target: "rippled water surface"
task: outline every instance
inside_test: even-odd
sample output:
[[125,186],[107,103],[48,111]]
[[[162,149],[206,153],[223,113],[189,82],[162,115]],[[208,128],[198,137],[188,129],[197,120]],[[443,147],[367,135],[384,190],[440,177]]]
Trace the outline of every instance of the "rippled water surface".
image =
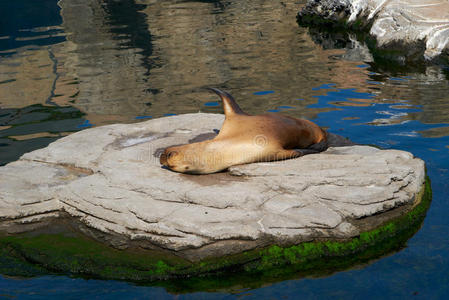
[[249,290],[238,286],[231,291],[209,291],[176,295],[160,287],[140,286],[121,282],[79,279],[62,276],[49,276],[27,279],[0,277],[0,297],[11,298],[85,298],[89,297],[116,298],[266,298],[274,299],[384,297],[443,299],[449,292],[449,171],[449,69],[444,66],[396,66],[373,58],[368,49],[353,37],[325,34],[301,28],[295,23],[295,15],[304,1],[241,0],[237,1],[111,0],[0,0],[0,165],[17,159],[24,153],[47,145],[58,138],[79,130],[104,124],[134,122],[166,115],[196,112],[222,112],[216,96],[206,91],[204,87],[219,87],[231,92],[244,110],[250,113],[276,111],[297,117],[309,118],[330,131],[346,136],[356,142],[409,151],[425,160],[433,189],[433,202],[422,228],[401,251],[357,268],[320,278],[299,278],[268,284]]

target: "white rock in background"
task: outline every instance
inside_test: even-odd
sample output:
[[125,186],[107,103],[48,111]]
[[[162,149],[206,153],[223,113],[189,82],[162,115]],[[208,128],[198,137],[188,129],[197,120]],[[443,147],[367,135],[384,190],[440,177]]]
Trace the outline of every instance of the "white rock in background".
[[[413,46],[418,48],[423,44],[425,46],[424,55],[426,59],[432,59],[438,56],[444,52],[449,56],[449,2],[445,0],[327,0],[321,1],[313,0],[309,0],[305,8],[299,14],[315,15],[331,21],[346,21],[351,24],[358,20],[363,20],[363,23],[371,22],[370,34],[376,38],[379,47],[387,47],[392,44],[401,44],[405,47]],[[413,50],[409,52],[417,52]]]

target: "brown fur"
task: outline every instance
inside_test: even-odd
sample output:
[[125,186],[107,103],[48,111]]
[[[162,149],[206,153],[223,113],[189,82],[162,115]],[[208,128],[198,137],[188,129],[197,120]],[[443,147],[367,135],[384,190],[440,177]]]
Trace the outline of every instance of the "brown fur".
[[[160,159],[161,164],[176,172],[198,174],[207,174],[222,171],[233,165],[264,161],[280,160],[298,157],[308,153],[315,153],[326,149],[327,133],[311,121],[273,113],[253,116],[243,112],[229,94],[217,89],[212,89],[222,98],[225,115],[225,120],[218,135],[211,140],[166,148]],[[295,149],[307,149],[306,151]]]

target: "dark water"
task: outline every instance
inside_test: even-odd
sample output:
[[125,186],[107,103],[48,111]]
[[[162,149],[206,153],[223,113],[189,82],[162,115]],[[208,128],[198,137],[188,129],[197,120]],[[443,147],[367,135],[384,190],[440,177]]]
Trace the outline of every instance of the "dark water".
[[433,202],[423,226],[403,250],[362,266],[322,278],[291,279],[250,290],[214,291],[172,295],[161,287],[139,286],[122,282],[80,279],[63,276],[49,276],[26,279],[0,277],[0,298],[38,299],[57,298],[133,298],[222,299],[375,298],[401,298],[444,299],[449,292],[449,69],[444,66],[396,66],[373,58],[367,48],[353,37],[329,36],[298,27],[294,16],[303,1],[284,1],[242,0],[238,1],[68,0],[0,0],[0,165],[15,160],[24,153],[44,146],[60,137],[85,128],[119,122],[137,122],[144,119],[191,112],[222,112],[215,95],[205,91],[203,87],[219,87],[231,92],[245,111],[252,113],[277,111],[294,116],[308,118],[331,131],[348,137],[358,143],[375,144],[382,147],[406,150],[425,160],[433,191]]

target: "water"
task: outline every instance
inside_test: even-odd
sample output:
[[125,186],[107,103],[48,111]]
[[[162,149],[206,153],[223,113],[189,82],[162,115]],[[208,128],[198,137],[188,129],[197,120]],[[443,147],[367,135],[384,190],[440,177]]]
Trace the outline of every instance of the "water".
[[292,116],[308,118],[331,131],[348,137],[357,143],[375,144],[382,147],[406,150],[425,160],[428,173],[432,181],[433,201],[422,228],[408,243],[405,249],[365,265],[321,278],[299,278],[273,283],[267,283],[254,289],[238,286],[232,291],[207,291],[177,294],[156,286],[139,286],[124,282],[92,280],[62,276],[47,276],[24,279],[0,277],[0,298],[122,298],[233,299],[360,298],[408,298],[443,299],[449,292],[449,196],[449,69],[443,66],[395,66],[373,58],[364,45],[359,43],[351,36],[324,34],[298,27],[295,21],[295,14],[303,1],[286,0],[282,2],[257,0],[224,1],[82,0],[41,0],[38,4],[31,0],[0,0],[0,165],[13,161],[24,153],[44,146],[60,137],[85,128],[113,123],[128,123],[175,114],[195,112],[222,112],[217,97],[203,88],[218,87],[231,92],[245,111],[256,114],[268,111],[278,111]]

